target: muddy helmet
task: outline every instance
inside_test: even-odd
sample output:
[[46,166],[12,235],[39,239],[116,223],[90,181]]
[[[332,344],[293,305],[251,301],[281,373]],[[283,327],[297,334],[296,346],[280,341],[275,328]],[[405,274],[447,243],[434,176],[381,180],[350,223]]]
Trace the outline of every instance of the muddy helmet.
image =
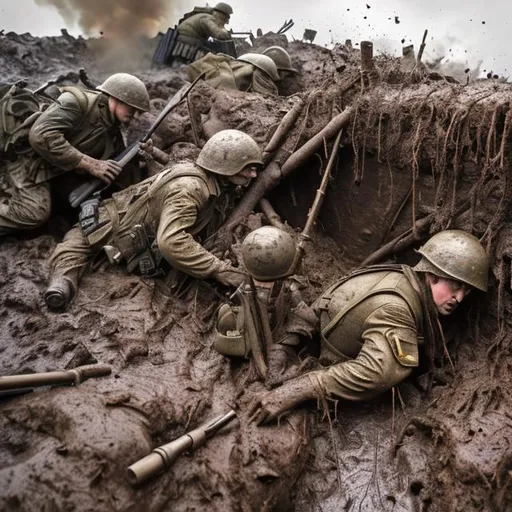
[[287,71],[296,73],[298,71],[292,67],[291,59],[289,53],[283,48],[279,46],[271,46],[263,51],[262,54],[269,56],[273,60],[277,67],[278,71]]
[[150,108],[150,99],[145,84],[139,78],[127,73],[117,73],[107,78],[97,89],[141,111],[147,112]]
[[417,252],[423,257],[413,269],[420,272],[429,272],[444,278],[455,279],[482,291],[487,291],[488,285],[488,274],[489,264],[487,255],[484,248],[476,237],[462,230],[446,230],[433,235]]
[[249,63],[269,75],[273,81],[278,81],[280,78],[276,65],[272,59],[267,55],[260,54],[256,53],[246,53],[236,59],[240,61]]
[[292,265],[296,251],[295,242],[290,234],[282,230],[272,226],[264,226],[249,233],[245,238],[242,244],[242,258],[247,271],[254,279],[261,281],[274,281],[286,276]]
[[261,150],[255,141],[248,135],[238,130],[229,129],[218,132],[209,139],[202,149],[195,163],[205,169],[214,173],[227,176],[234,176],[249,164],[263,166]]
[[213,9],[214,11],[218,11],[228,16],[230,16],[233,14],[233,10],[231,6],[229,4],[222,2],[218,2]]

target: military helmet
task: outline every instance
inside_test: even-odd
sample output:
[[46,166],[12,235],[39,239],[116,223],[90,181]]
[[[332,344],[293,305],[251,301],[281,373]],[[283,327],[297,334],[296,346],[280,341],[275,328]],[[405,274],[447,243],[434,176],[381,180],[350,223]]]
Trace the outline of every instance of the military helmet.
[[139,78],[127,73],[117,73],[107,78],[97,89],[137,109],[145,112],[150,109],[150,99],[145,84]]
[[487,255],[484,248],[476,237],[462,230],[444,230],[431,237],[417,252],[422,255],[422,259],[413,269],[420,272],[429,272],[444,278],[455,279],[485,292],[488,287],[488,274],[489,264]]
[[282,230],[272,226],[264,226],[249,233],[245,238],[242,244],[242,258],[247,271],[254,279],[261,281],[274,281],[286,276],[291,267],[295,257],[296,249],[294,240],[290,234]]
[[289,53],[283,48],[279,46],[271,46],[263,51],[262,54],[270,57],[274,62],[278,70],[287,71],[296,73],[298,71],[292,67],[291,59]]
[[205,169],[220,175],[232,176],[240,172],[248,165],[263,165],[261,150],[255,141],[248,135],[238,130],[230,129],[219,131],[208,140],[202,149],[195,163]]
[[218,11],[228,16],[232,15],[233,11],[232,7],[228,4],[223,2],[218,2],[213,9],[214,10]]
[[278,81],[280,78],[276,65],[273,60],[269,56],[261,54],[255,53],[247,53],[237,58],[237,60],[244,62],[250,63],[270,76],[273,81]]

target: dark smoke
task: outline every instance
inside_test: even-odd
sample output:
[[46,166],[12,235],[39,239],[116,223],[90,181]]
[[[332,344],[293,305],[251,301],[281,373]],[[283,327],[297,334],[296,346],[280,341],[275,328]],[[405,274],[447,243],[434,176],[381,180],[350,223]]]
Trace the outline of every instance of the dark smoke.
[[175,24],[176,14],[175,9],[186,2],[173,0],[35,0],[38,5],[55,7],[68,25],[78,24],[87,36],[94,36],[101,32],[109,39],[127,39],[142,35],[153,36],[160,30],[165,30],[171,23],[171,19]]

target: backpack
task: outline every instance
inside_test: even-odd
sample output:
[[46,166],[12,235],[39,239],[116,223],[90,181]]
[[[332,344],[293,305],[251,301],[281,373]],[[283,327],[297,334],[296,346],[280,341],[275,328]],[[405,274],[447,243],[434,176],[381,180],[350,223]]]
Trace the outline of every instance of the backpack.
[[[0,84],[0,157],[5,156],[12,159],[18,154],[23,153],[30,149],[29,138],[30,129],[42,112],[51,104],[49,100],[45,100],[27,88],[21,83],[13,84]],[[82,88],[75,86],[64,86],[59,88],[60,93],[69,92],[75,97],[83,114],[82,121],[86,118],[94,105]]]
[[212,14],[214,8],[210,7],[200,7],[196,6],[193,10],[188,12],[184,14],[182,18],[179,20],[178,25],[190,17],[197,14],[203,13]]
[[39,100],[33,92],[25,88],[23,83],[18,82],[14,84],[0,84],[0,156],[3,154],[12,156],[13,152],[17,153],[25,151],[29,147],[28,138],[29,132],[32,125],[44,109],[46,105]]

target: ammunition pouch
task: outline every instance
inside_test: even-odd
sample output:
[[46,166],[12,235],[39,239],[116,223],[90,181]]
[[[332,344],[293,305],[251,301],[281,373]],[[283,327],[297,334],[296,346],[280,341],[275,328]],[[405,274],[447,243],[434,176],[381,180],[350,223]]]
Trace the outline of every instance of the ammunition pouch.
[[178,35],[174,44],[172,51],[172,57],[178,57],[188,62],[193,62],[196,58],[198,51],[202,48],[203,44],[203,40],[193,37],[185,35]]
[[80,227],[84,235],[87,236],[91,234],[99,225],[99,211],[100,199],[98,194],[95,194],[92,198],[85,201],[80,205],[79,222]]
[[140,224],[136,224],[128,234],[115,240],[116,246],[120,254],[119,256],[113,252],[114,246],[105,246],[105,251],[111,254],[114,261],[118,263],[123,259],[127,261],[127,271],[132,272],[138,268],[141,275],[145,277],[155,277],[164,274],[164,270],[160,268],[162,257],[157,247],[156,240],[148,235],[144,226]]
[[227,304],[223,304],[220,308],[218,314],[218,319],[213,347],[220,353],[227,356],[243,357],[247,358],[250,353],[250,347],[247,342],[244,335],[244,318],[243,309],[238,307],[232,307]]

